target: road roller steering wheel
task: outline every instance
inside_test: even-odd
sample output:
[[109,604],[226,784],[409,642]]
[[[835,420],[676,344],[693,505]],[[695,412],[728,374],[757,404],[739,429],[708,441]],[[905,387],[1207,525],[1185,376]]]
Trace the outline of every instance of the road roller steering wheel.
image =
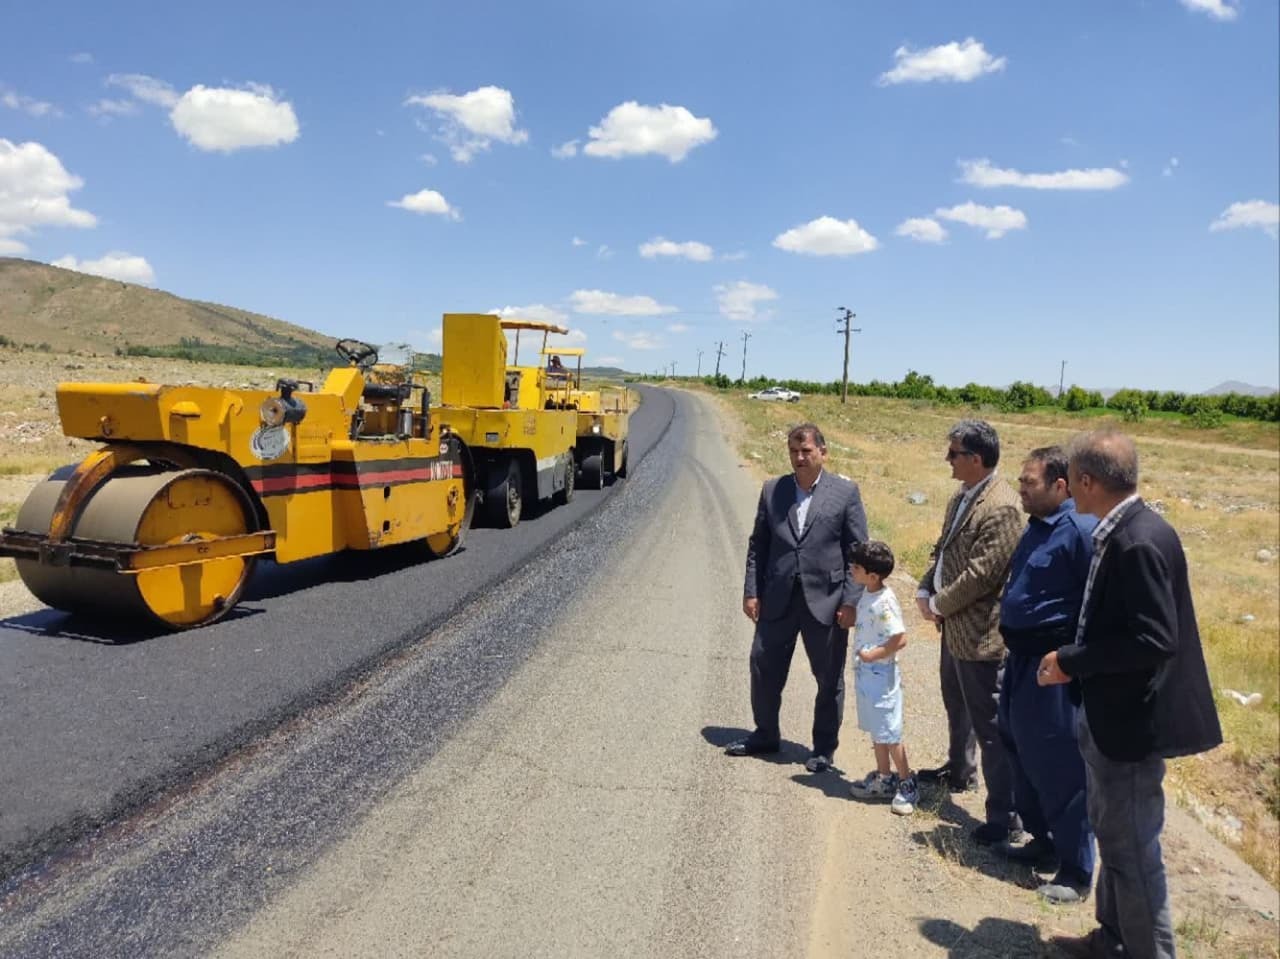
[[355,339],[344,339],[337,342],[334,349],[344,361],[363,370],[371,367],[376,364],[378,356],[376,347]]

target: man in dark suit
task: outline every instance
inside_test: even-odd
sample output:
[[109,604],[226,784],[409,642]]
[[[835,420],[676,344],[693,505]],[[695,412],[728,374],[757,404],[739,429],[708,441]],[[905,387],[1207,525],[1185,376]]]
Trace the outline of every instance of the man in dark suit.
[[1078,436],[1070,445],[1069,485],[1079,510],[1101,519],[1093,534],[1094,550],[1074,642],[1044,655],[1038,671],[1041,686],[1073,682],[1084,705],[1077,733],[1087,773],[1087,804],[1102,862],[1095,891],[1098,928],[1085,938],[1055,937],[1055,944],[1070,956],[1174,957],[1176,950],[1160,840],[1164,811],[1163,780],[1166,758],[1203,752],[1223,742],[1199,637],[1182,546],[1175,531],[1137,496],[1138,458],[1132,439],[1116,431],[1102,431]]
[[751,698],[755,730],[745,739],[727,746],[729,756],[745,756],[776,752],[780,745],[779,714],[782,694],[799,634],[818,688],[814,710],[813,749],[805,767],[812,773],[828,769],[836,750],[843,711],[844,676],[848,636],[862,588],[853,582],[850,567],[854,546],[867,540],[866,518],[857,484],[823,469],[827,449],[820,429],[808,422],[790,430],[787,442],[793,474],[765,481],[747,551],[743,611],[756,627],[750,656]]

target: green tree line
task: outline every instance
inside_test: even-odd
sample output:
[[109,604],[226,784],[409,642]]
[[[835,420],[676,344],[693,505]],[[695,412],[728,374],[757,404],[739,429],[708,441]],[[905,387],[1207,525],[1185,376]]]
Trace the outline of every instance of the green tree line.
[[[989,406],[1005,411],[1019,411],[1051,407],[1076,412],[1091,410],[1111,410],[1130,420],[1139,420],[1151,413],[1177,413],[1187,416],[1198,426],[1210,427],[1220,424],[1228,416],[1275,422],[1280,421],[1280,392],[1262,396],[1233,393],[1214,395],[1122,389],[1105,399],[1101,393],[1073,385],[1057,399],[1045,388],[1017,380],[1004,389],[970,383],[959,388],[936,384],[930,376],[911,370],[899,381],[890,383],[879,380],[862,383],[849,382],[849,395],[931,401],[943,405]],[[734,381],[724,374],[716,376],[678,378],[698,382],[718,389],[745,388],[756,391],[772,386],[779,386],[805,394],[840,395],[841,381],[821,382],[757,377],[744,381]],[[638,380],[662,380],[668,377],[643,375]]]

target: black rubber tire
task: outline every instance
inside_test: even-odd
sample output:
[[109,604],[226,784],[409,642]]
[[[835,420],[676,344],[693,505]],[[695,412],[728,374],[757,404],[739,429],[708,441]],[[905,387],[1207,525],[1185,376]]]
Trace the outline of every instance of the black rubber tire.
[[605,472],[603,462],[603,454],[597,453],[584,458],[581,465],[582,480],[581,484],[583,489],[599,490],[604,487]]
[[626,478],[628,471],[628,448],[627,443],[623,441],[619,460],[614,472],[615,478]]
[[523,512],[523,481],[518,463],[512,459],[505,462],[505,473],[501,463],[495,464],[490,477],[491,484],[495,474],[501,478],[487,489],[484,500],[484,515],[487,522],[494,527],[504,529],[514,528],[519,522]]
[[555,501],[563,506],[572,501],[575,492],[576,472],[576,465],[571,453],[567,458],[564,473],[564,487],[555,494]]

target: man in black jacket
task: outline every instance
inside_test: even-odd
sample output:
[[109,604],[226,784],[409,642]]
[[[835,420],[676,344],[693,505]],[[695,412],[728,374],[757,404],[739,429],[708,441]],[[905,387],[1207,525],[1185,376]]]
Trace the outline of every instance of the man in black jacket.
[[1102,861],[1096,888],[1096,916],[1101,927],[1083,939],[1056,938],[1054,943],[1071,956],[1174,957],[1175,951],[1170,906],[1159,838],[1164,814],[1163,778],[1166,758],[1203,752],[1223,742],[1190,594],[1185,554],[1175,531],[1137,496],[1138,458],[1132,439],[1117,431],[1101,431],[1078,436],[1069,447],[1069,484],[1079,510],[1101,519],[1093,534],[1094,552],[1074,642],[1044,656],[1038,671],[1040,685],[1075,682],[1084,706],[1077,734],[1087,773],[1087,803]]

